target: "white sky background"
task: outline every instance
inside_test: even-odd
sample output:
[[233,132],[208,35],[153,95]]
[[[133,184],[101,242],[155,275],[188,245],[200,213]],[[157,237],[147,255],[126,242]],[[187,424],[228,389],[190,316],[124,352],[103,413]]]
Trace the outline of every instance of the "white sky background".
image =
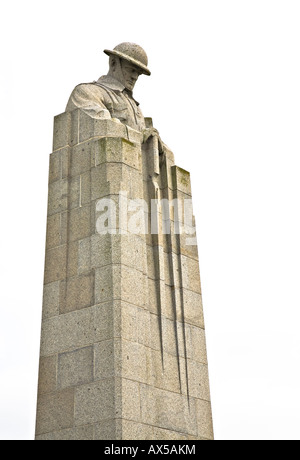
[[69,95],[76,84],[94,80],[108,71],[107,58],[102,51],[124,41],[137,42],[147,50],[152,77],[140,77],[134,94],[146,116],[151,116],[164,141],[174,152],[177,165],[191,172],[194,211],[197,226],[215,435],[215,439],[300,439],[300,333],[300,220],[299,211],[300,189],[299,172],[300,160],[300,4],[298,0],[190,0],[136,1],[52,0],[48,2],[15,0],[1,3],[0,20],[1,56],[0,91],[1,166],[0,311],[0,439],[33,439],[39,350],[47,202],[48,156],[52,149],[53,116],[64,111]]

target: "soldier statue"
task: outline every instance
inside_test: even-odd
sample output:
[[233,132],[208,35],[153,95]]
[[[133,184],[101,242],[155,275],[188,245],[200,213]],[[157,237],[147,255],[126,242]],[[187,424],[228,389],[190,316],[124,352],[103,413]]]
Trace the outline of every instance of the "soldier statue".
[[154,128],[146,128],[144,117],[138,103],[133,97],[133,90],[139,76],[143,74],[150,76],[151,72],[148,68],[148,58],[146,52],[138,44],[125,42],[118,45],[112,50],[105,49],[104,51],[109,57],[109,72],[92,83],[85,83],[77,85],[71,94],[65,111],[71,111],[79,108],[93,118],[100,119],[113,119],[143,133],[143,141],[145,142],[151,137],[156,137],[158,141],[158,146],[161,153],[167,148],[160,138],[158,131]]

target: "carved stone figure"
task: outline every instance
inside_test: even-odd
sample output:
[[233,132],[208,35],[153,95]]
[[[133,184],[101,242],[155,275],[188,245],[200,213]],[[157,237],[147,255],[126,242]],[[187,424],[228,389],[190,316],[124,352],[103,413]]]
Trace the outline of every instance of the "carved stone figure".
[[133,90],[138,78],[142,74],[148,75],[152,74],[148,68],[148,58],[146,53],[139,45],[132,43],[125,42],[118,45],[112,50],[105,49],[104,51],[109,57],[109,71],[107,75],[101,76],[98,80],[91,83],[84,83],[77,85],[71,94],[68,103],[66,107],[66,111],[71,111],[77,108],[82,110],[93,118],[100,119],[104,119],[111,118],[143,133],[145,143],[151,135],[158,139],[159,150],[163,151],[165,147],[160,138],[158,131],[154,128],[146,128],[144,117],[138,103],[133,97]]

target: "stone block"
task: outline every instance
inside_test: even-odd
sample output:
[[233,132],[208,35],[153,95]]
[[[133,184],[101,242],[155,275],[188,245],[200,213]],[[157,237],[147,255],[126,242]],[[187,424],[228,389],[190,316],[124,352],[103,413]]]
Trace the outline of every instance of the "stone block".
[[[98,303],[105,302],[111,300],[122,300],[128,303],[139,306],[145,306],[145,294],[146,278],[144,274],[137,270],[123,265],[109,265],[95,270],[95,302]],[[136,286],[140,286],[137,291]]]
[[185,289],[180,289],[181,301],[181,305],[183,305],[182,313],[180,315],[178,319],[181,321],[183,320],[183,314],[185,322],[199,327],[204,329],[204,322],[202,301],[202,297],[199,293]]
[[88,142],[81,143],[73,147],[72,150],[70,162],[70,177],[78,176],[86,172],[90,171],[91,167],[95,165],[92,164],[92,141],[86,141]]
[[91,307],[50,318],[42,322],[41,347],[41,356],[47,356],[64,351],[72,350],[84,347],[93,343],[100,334],[98,330],[95,331],[95,307]]
[[42,435],[36,436],[35,440],[41,440],[62,441],[75,441],[79,440],[84,441],[89,441],[94,439],[94,426],[90,425],[83,426],[74,428],[69,428],[50,432]]
[[94,349],[94,353],[95,357],[94,361],[95,375],[95,380],[99,380],[109,378],[116,376],[120,376],[120,369],[117,364],[119,363],[120,355],[118,343],[111,339],[109,340],[105,340],[95,344]]
[[192,397],[205,400],[210,401],[209,379],[208,374],[208,369],[207,365],[188,359],[187,362],[188,377],[189,393]]
[[165,281],[167,285],[171,286],[175,286],[176,288],[180,288],[182,285],[181,271],[180,258],[177,253],[169,252],[164,252],[163,254],[164,258],[165,274]]
[[[122,422],[122,440],[150,440],[154,439],[153,434],[153,427],[148,425],[122,419],[121,424]],[[162,439],[158,437],[155,439]]]
[[94,275],[92,272],[91,274],[78,276],[68,279],[62,283],[60,296],[60,313],[66,313],[88,307],[94,305]]
[[94,425],[94,440],[116,440],[121,439],[121,420],[117,419],[113,419],[109,420],[106,420],[102,422],[98,423]]
[[173,190],[178,190],[188,195],[191,195],[191,191],[190,174],[189,172],[177,166],[172,166],[171,168],[172,180],[172,186]]
[[46,357],[41,357],[39,367],[38,390],[38,394],[40,395],[53,392],[56,390],[57,363],[57,355]]
[[161,189],[164,190],[168,189],[169,190],[168,194],[168,198],[171,199],[173,198],[173,193],[172,180],[173,182],[172,166],[174,166],[174,157],[170,158],[173,155],[171,154],[168,159],[168,154],[167,152],[165,163],[164,161],[162,165],[161,163],[161,178],[160,176],[161,184]]
[[100,136],[103,137],[109,137],[126,138],[127,136],[127,131],[126,126],[121,123],[118,122],[111,119],[104,120],[100,120],[94,119],[94,136],[96,137]]
[[109,184],[109,194],[114,194],[118,195],[120,191],[126,191],[128,196],[127,196],[129,200],[138,199],[143,199],[143,183],[140,171],[123,163],[119,162],[117,163],[105,163],[99,166],[94,169],[98,169],[102,165],[102,170],[105,166],[106,179]]
[[59,314],[59,310],[60,288],[60,281],[56,281],[51,283],[44,285],[43,296],[43,304],[42,315],[43,319],[46,319]]
[[161,351],[162,335],[162,327],[161,318],[159,315],[151,313],[150,316],[151,337],[151,348],[155,350]]
[[155,387],[167,390],[176,393],[180,393],[181,389],[180,384],[180,373],[178,361],[177,357],[164,352],[162,358],[161,351],[151,350],[151,358],[152,356],[151,365],[152,363],[151,372],[151,381],[147,382]]
[[[158,279],[164,280],[165,278],[168,267],[166,264],[163,247],[159,246],[154,246],[146,245],[147,253],[147,261],[148,277],[154,280],[160,280]],[[163,262],[161,265],[161,260]]]
[[138,235],[130,234],[128,235],[112,235],[112,252],[113,256],[112,261],[114,263],[120,263],[125,265],[130,268],[134,268],[142,273],[146,273],[146,247],[144,239]]
[[149,278],[148,277],[147,284],[147,291],[148,295],[147,302],[147,306],[150,312],[156,315],[160,314],[159,313],[159,293],[157,284],[158,282]]
[[78,110],[78,121],[79,143],[84,142],[91,139],[99,137],[127,137],[126,128],[123,124],[110,119],[95,119],[91,117],[81,110]]
[[182,279],[184,287],[194,292],[201,293],[200,275],[199,266],[199,261],[182,255],[180,259],[181,261]]
[[[107,265],[103,267],[95,270],[95,301],[98,305],[104,302],[112,301],[114,299],[121,299],[120,290],[121,292],[121,280],[120,275],[121,267],[115,267],[112,265]],[[114,284],[114,280],[116,280],[117,284]]]
[[81,179],[80,175],[75,177],[69,178],[68,193],[68,210],[70,210],[76,208],[81,207]]
[[65,112],[61,114],[54,117],[53,141],[53,151],[60,149],[69,145],[70,143],[71,124],[72,122],[71,117],[71,113]]
[[50,216],[48,216],[47,222],[46,243],[46,248],[48,249],[60,246],[61,242],[61,216],[60,212]]
[[79,242],[77,241],[71,241],[73,242],[69,242],[68,246],[67,255],[67,277],[69,278],[77,276],[79,274],[78,269],[78,248]]
[[213,440],[213,428],[212,417],[211,406],[210,402],[201,400],[196,400],[196,413],[198,429],[198,436],[201,437],[211,440]]
[[64,279],[66,276],[67,252],[66,244],[58,247],[46,250],[45,264],[44,283],[47,284],[56,281]]
[[69,215],[68,211],[66,211],[61,213],[60,214],[60,243],[61,245],[69,243],[68,242],[68,219]]
[[146,277],[143,273],[138,270],[134,268],[128,267],[123,265],[121,270],[122,284],[121,283],[122,289],[121,295],[122,300],[131,304],[139,306],[144,307],[146,303]]
[[96,234],[91,236],[90,243],[90,263],[91,268],[97,268],[104,267],[107,265],[112,264],[112,259],[114,252],[112,249],[112,241],[115,235],[106,234],[102,235]]
[[116,301],[112,302],[103,303],[94,307],[94,330],[95,336],[94,343],[113,338],[115,336],[120,337],[120,323],[119,316],[120,306],[120,302]]
[[62,179],[56,181],[49,184],[48,193],[48,216],[60,212],[66,211],[68,207],[68,179]]
[[122,338],[134,342],[138,342],[138,334],[141,332],[138,328],[138,322],[137,317],[138,307],[122,302],[121,311],[121,334]]
[[95,166],[99,165],[103,163],[123,163],[136,169],[141,170],[141,150],[140,146],[129,141],[125,139],[119,138],[107,138],[100,139],[96,144],[96,141],[94,145],[95,149]]
[[[155,436],[151,439],[162,440],[174,440],[179,441],[188,440],[189,436],[183,433],[180,433],[176,431],[173,431],[155,427],[153,427],[153,436]],[[171,447],[170,445],[170,449],[171,451]],[[178,447],[177,450],[179,450]]]
[[207,352],[206,345],[205,332],[203,328],[192,326],[188,326],[188,330],[190,331],[191,337],[191,349],[192,353],[187,357],[191,357],[194,361],[202,362],[200,363],[207,364]]
[[80,194],[79,198],[80,206],[81,207],[90,203],[91,201],[91,171],[87,171],[89,172],[82,173],[79,177],[80,190]]
[[107,234],[103,235],[95,234],[97,235],[92,235],[90,243],[90,250],[88,247],[88,242],[83,243],[84,247],[80,248],[80,253],[83,260],[84,258],[83,251],[86,254],[85,259],[87,259],[87,251],[90,251],[89,259],[90,261],[90,268],[104,267],[105,265],[112,264],[123,264],[130,268],[134,268],[144,273],[146,262],[144,240],[138,235],[131,235]]
[[59,149],[59,151],[51,153],[49,157],[49,183],[51,183],[61,179],[61,152]]
[[190,330],[189,325],[186,325],[179,321],[172,320],[166,317],[162,317],[162,330],[164,341],[164,350],[171,355],[176,356],[187,357],[192,358],[192,343]]
[[147,347],[151,347],[151,324],[150,311],[146,310],[142,308],[137,308],[136,310],[136,314],[137,336],[137,342]]
[[79,138],[80,134],[79,130],[80,126],[80,110],[73,110],[71,113],[71,122],[69,134],[69,145],[72,147],[79,143]]
[[90,236],[93,228],[92,220],[91,215],[92,217],[91,206],[87,205],[82,207],[70,210],[69,215],[69,241],[73,241],[86,238],[86,237]]
[[121,354],[122,377],[128,379],[138,382],[148,383],[150,379],[151,365],[151,356],[150,349],[141,344],[124,340],[123,339],[121,346]]
[[180,239],[180,249],[182,254],[190,258],[194,259],[198,261],[199,257],[198,253],[197,238],[195,227],[184,226],[184,231],[180,236],[179,241]]
[[170,286],[166,284],[165,288],[166,308],[164,313],[166,317],[172,319],[177,318],[177,320],[182,321],[181,299],[180,294],[180,289],[173,287],[175,286]]
[[178,334],[176,321],[168,319],[165,317],[161,317],[162,329],[163,341],[164,347],[164,351],[169,354],[175,356],[177,356],[179,351]]
[[90,273],[92,268],[91,257],[91,238],[94,238],[92,237],[88,237],[78,241],[78,273],[79,275],[88,274]]
[[197,435],[197,427],[195,405],[194,401],[191,399],[188,401],[187,397],[181,394],[175,393],[141,384],[140,387],[141,412],[142,422],[150,424],[157,427],[186,434]]
[[107,379],[105,380],[101,380],[88,384],[79,386],[75,388],[75,414],[74,416],[75,426],[79,426],[87,424],[92,424],[115,418],[115,384],[114,379]]
[[93,381],[93,347],[91,346],[75,350],[71,352],[62,353],[58,355],[58,388],[64,388],[71,387],[87,383]]
[[105,164],[101,164],[91,170],[91,181],[90,185],[91,195],[91,200],[96,200],[105,197],[110,194],[109,184],[107,180],[106,167],[108,166]]
[[121,394],[121,398],[119,404],[116,408],[116,415],[120,415],[123,419],[141,422],[141,414],[140,409],[141,405],[139,388],[139,384],[135,381],[129,380],[125,378],[117,379],[117,391]]
[[195,353],[194,353],[191,329],[191,325],[177,321],[177,330],[178,344],[179,356],[181,357],[188,358],[192,359]]
[[182,254],[188,257],[198,260],[198,252],[197,247],[195,244],[196,240],[195,238],[196,236],[195,229],[187,226],[186,228],[184,224],[175,222],[171,220],[165,227],[164,231],[167,232],[164,236],[164,248],[165,252],[180,255]]
[[49,183],[55,182],[58,180],[68,177],[69,170],[70,152],[70,147],[64,147],[50,154],[49,163]]
[[37,422],[36,433],[37,435],[49,432],[72,427],[74,422],[74,390],[70,388],[52,393],[39,396],[37,404]]

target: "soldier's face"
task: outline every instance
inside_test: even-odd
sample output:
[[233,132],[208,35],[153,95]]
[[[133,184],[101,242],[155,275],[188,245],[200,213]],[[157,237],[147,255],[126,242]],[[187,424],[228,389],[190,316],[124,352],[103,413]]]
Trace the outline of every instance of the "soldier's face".
[[121,64],[123,73],[123,83],[126,88],[127,89],[131,91],[132,91],[135,85],[138,78],[141,74],[142,72],[135,66],[124,60],[121,60]]

